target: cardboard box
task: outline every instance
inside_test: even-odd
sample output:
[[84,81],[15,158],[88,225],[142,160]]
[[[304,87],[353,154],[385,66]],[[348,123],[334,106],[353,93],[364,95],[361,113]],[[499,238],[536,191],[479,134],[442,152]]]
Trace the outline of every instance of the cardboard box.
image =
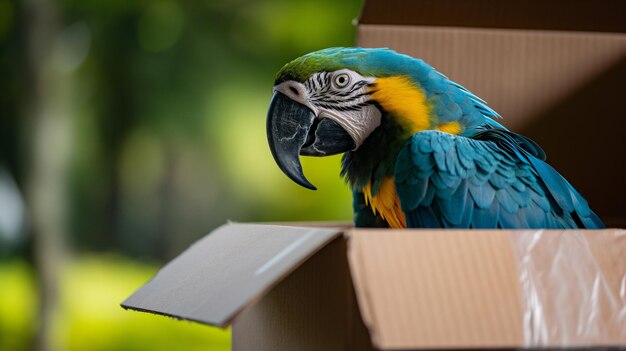
[[154,278],[123,302],[122,307],[223,327],[233,324],[233,350],[375,350],[497,348],[502,349],[535,348],[626,347],[626,230],[575,231],[427,230],[384,230],[241,224],[227,224],[206,236],[160,270]]
[[623,102],[626,95],[626,2],[622,0],[578,0],[556,1],[522,0],[366,0],[358,26],[358,45],[364,47],[386,47],[423,59],[448,77],[464,86],[483,99],[503,117],[502,123],[510,129],[532,138],[546,151],[549,163],[583,194],[593,209],[609,227],[626,227],[626,136],[626,109]]
[[[528,231],[359,230],[335,224],[316,227],[240,224],[227,224],[205,237],[163,268],[152,280],[123,302],[122,307],[218,326],[232,325],[234,350],[375,350],[499,348],[551,348],[626,347],[626,230],[614,229],[595,231]],[[626,163],[625,112],[623,105],[626,76],[626,23],[621,0],[596,1],[458,0],[366,0],[358,26],[358,46],[387,47],[421,58],[483,98],[504,117],[503,124],[534,139],[547,151],[550,163],[578,188],[609,226],[626,226],[626,183],[623,176]]]

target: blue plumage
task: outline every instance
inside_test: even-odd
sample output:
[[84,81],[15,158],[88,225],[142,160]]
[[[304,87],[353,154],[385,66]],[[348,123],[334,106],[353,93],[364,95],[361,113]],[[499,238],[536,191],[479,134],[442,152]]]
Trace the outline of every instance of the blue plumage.
[[[396,188],[409,227],[482,228],[602,228],[603,224],[576,190],[561,176],[541,159],[544,155],[537,145],[528,139],[507,130],[488,128],[481,131],[471,138],[451,135],[437,131],[422,131],[412,136],[400,152],[396,162],[395,173]],[[434,197],[425,196],[430,191],[434,191]]]

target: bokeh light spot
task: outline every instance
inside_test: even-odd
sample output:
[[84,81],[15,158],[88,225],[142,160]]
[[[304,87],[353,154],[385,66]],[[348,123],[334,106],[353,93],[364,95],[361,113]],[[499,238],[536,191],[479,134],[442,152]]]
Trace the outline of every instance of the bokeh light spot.
[[62,30],[55,43],[53,55],[53,64],[56,69],[62,72],[67,73],[72,71],[79,67],[85,60],[89,51],[91,39],[91,34],[87,25],[83,22],[79,22],[69,26]]

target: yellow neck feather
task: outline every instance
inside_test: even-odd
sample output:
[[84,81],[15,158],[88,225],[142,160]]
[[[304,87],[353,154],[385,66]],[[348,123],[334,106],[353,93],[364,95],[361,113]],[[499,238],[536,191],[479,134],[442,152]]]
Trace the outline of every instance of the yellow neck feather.
[[383,109],[398,119],[398,123],[405,127],[410,135],[423,130],[430,129],[431,125],[430,116],[430,106],[427,102],[426,97],[421,88],[412,83],[408,77],[402,76],[394,76],[376,79],[371,95],[373,99],[379,103]]
[[401,208],[400,201],[395,189],[394,177],[385,177],[381,183],[378,191],[373,197],[371,190],[371,183],[370,183],[362,189],[366,204],[370,206],[374,214],[378,214],[388,223],[391,228],[406,228],[406,222],[404,213]]
[[432,107],[421,88],[413,83],[407,76],[392,76],[392,77],[377,78],[371,92],[372,99],[379,103],[384,110],[397,119],[397,123],[404,127],[407,134],[411,135],[420,131],[430,129],[436,129],[448,133],[458,135],[463,129],[460,123],[456,121],[441,123],[437,123],[432,113]]

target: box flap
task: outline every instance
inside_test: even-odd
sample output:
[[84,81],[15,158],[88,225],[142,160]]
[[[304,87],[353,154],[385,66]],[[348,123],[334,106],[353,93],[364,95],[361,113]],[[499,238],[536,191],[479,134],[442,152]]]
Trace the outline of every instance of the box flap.
[[614,0],[592,1],[586,0],[550,1],[509,0],[505,1],[497,0],[415,0],[411,1],[401,0],[366,0],[358,23],[367,24],[411,25],[466,27],[557,30],[607,32],[626,32],[626,22],[624,16],[626,5],[623,0]]
[[626,259],[621,257],[626,250],[626,231],[471,231],[412,230],[408,231],[353,230],[349,232],[349,263],[362,316],[378,349],[491,348],[551,347],[602,345],[626,344],[626,297],[621,286],[626,278]]
[[220,227],[197,242],[165,266],[148,282],[122,303],[124,308],[150,312],[222,327],[227,326],[238,313],[268,291],[284,277],[333,239],[341,234],[341,229],[323,228],[312,228],[270,225],[242,224],[228,224]]
[[[453,80],[469,89],[483,99],[503,117],[507,128],[518,131],[529,125],[546,111],[605,71],[618,64],[626,57],[626,34],[608,33],[586,33],[542,31],[471,29],[416,26],[360,25],[358,31],[358,45],[364,47],[387,47],[402,53],[422,59]],[[612,123],[622,124],[620,118],[611,118]],[[605,89],[619,88],[611,86]]]

